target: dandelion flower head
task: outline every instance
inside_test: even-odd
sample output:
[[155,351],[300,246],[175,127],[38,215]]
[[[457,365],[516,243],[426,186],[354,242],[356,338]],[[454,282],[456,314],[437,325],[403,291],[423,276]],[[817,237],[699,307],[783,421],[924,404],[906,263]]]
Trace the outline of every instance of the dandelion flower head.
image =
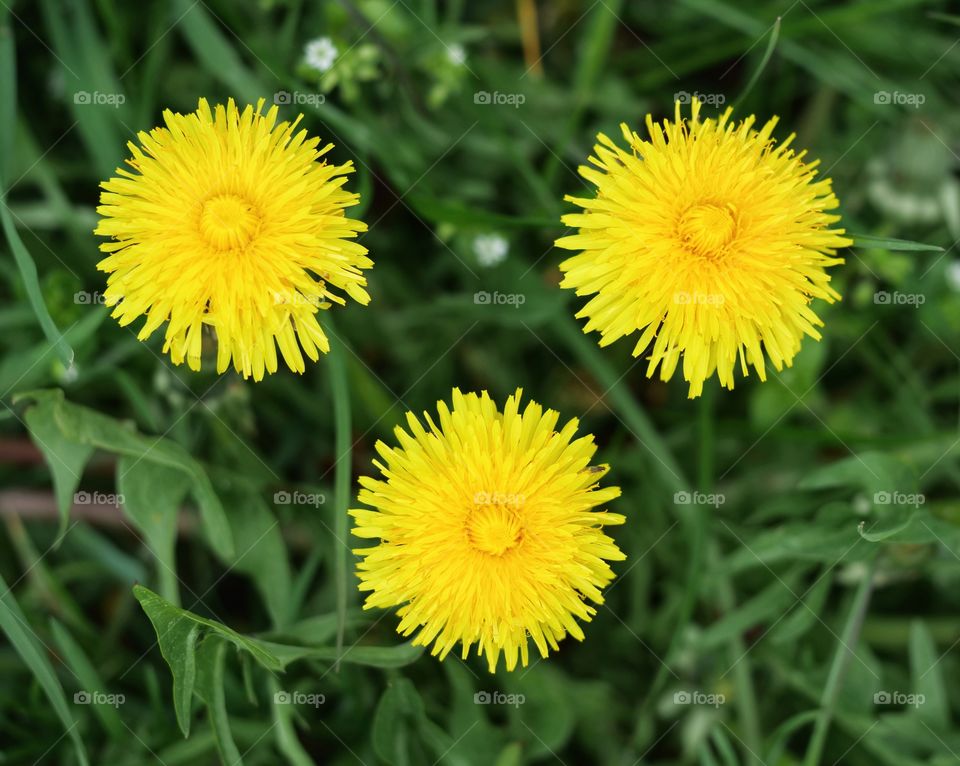
[[737,361],[745,377],[752,365],[761,380],[766,380],[765,357],[778,370],[791,365],[805,335],[819,340],[822,322],[811,304],[816,298],[831,303],[841,297],[830,285],[827,268],[843,262],[835,253],[853,242],[833,226],[840,217],[829,212],[839,206],[828,179],[818,177],[817,163],[790,149],[794,134],[778,145],[772,137],[777,117],[755,130],[753,115],[736,124],[729,108],[717,118],[700,119],[700,99],[692,99],[692,117],[682,118],[680,104],[676,103],[674,120],[656,123],[647,115],[648,141],[622,124],[626,150],[601,133],[589,166],[580,167],[580,174],[596,187],[596,195],[588,198],[566,197],[584,210],[563,217],[564,224],[578,231],[557,241],[559,247],[580,252],[562,263],[563,286],[591,298],[576,316],[587,319],[584,332],[599,331],[601,347],[639,332],[633,355],[648,354],[648,378],[660,367],[660,379],[669,380],[680,364],[692,398],[700,395],[706,380],[716,374],[722,386],[733,389]]
[[346,217],[344,209],[358,203],[358,196],[342,189],[352,164],[335,165],[321,159],[332,147],[295,130],[302,116],[291,122],[278,122],[276,105],[263,114],[263,100],[240,111],[232,100],[213,109],[201,98],[197,111],[186,115],[164,111],[165,126],[138,134],[139,145],[128,143],[132,156],[102,188],[96,234],[110,238],[99,246],[107,255],[97,266],[109,275],[104,297],[122,326],[146,318],[137,336],[143,341],[166,323],[164,350],[174,363],[200,370],[204,331],[216,340],[216,370],[223,373],[231,363],[241,375],[259,380],[277,370],[278,351],[292,371],[305,371],[304,353],[311,361],[330,348],[317,313],[350,297],[363,305],[369,302],[363,271],[373,266],[365,248],[354,240],[366,224]]
[[398,608],[400,634],[418,632],[413,643],[428,646],[442,659],[460,642],[464,660],[474,645],[493,673],[502,652],[508,671],[528,663],[528,640],[544,658],[567,633],[580,641],[585,637],[578,621],[590,621],[596,609],[588,602],[603,603],[601,590],[614,576],[608,563],[625,557],[602,527],[623,523],[624,516],[594,509],[619,496],[619,488],[598,486],[610,467],[589,464],[597,448],[591,436],[574,437],[579,424],[576,419],[557,429],[559,414],[530,401],[521,409],[521,390],[508,398],[501,413],[486,392],[464,394],[454,389],[452,409],[439,401],[437,422],[425,412],[425,425],[410,412],[407,417],[408,430],[396,428],[397,447],[377,443],[379,478],[361,477],[359,501],[372,509],[352,510],[355,536],[380,540],[372,547],[358,549],[360,589],[369,593],[364,607]]

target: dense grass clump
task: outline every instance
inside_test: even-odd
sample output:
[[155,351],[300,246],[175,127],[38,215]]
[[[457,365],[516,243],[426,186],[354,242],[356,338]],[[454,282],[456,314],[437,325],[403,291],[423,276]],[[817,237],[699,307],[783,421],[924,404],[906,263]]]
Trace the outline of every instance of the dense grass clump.
[[[960,15],[940,0],[719,0],[475,3],[422,0],[213,0],[130,3],[117,0],[0,3],[0,260],[0,740],[0,763],[133,766],[364,764],[479,766],[529,764],[835,764],[905,766],[954,763],[960,750],[960,649],[960,258],[960,126],[955,107],[960,68]],[[222,154],[248,171],[265,156],[326,160],[323,182],[284,198],[308,171],[245,176],[251,196],[285,213],[269,295],[248,275],[243,291],[217,288],[214,306],[184,250],[145,281],[137,252],[123,257],[121,286],[108,289],[99,246],[131,232],[169,250],[134,192],[121,211],[97,209],[136,188],[110,180],[170,111],[195,113],[200,103],[277,106],[277,125],[303,115],[300,149]],[[811,280],[778,273],[778,321],[757,331],[732,321],[710,342],[683,319],[708,332],[715,308],[695,281],[683,301],[654,281],[716,274],[700,260],[655,262],[641,291],[630,250],[611,274],[606,247],[639,236],[656,210],[623,205],[609,230],[580,237],[597,197],[626,187],[599,181],[595,146],[619,180],[644,145],[622,133],[674,120],[678,101],[683,115],[775,126],[761,140],[745,132],[709,188],[732,188],[788,231],[762,235]],[[750,210],[686,196],[690,185],[664,183],[659,200],[676,206],[676,241],[658,251],[726,257]],[[501,556],[527,543],[522,494],[492,480],[519,475],[526,464],[542,522],[566,547],[541,550],[517,588],[503,575],[475,604],[442,597],[503,569],[469,567],[471,556]],[[410,564],[405,508],[450,520],[463,496],[481,510],[465,517],[473,550],[450,534],[451,565],[422,539]],[[423,442],[452,390],[490,393],[456,429],[448,459],[426,458],[403,428]],[[231,252],[261,231],[251,209],[228,194],[196,246]],[[258,318],[281,321],[295,303],[315,354],[273,365]],[[163,329],[140,341],[143,317],[122,326],[110,312],[133,318],[176,292],[193,313],[165,351]],[[785,173],[762,200],[730,174],[749,172],[740,145],[767,159],[790,137],[802,160],[769,161]],[[191,227],[201,198],[178,194],[162,171],[155,179],[170,227]],[[634,346],[661,313],[633,299],[657,293],[673,316],[670,346]],[[493,424],[516,389],[543,406],[506,436]],[[768,311],[767,272],[724,310]],[[779,198],[802,183],[825,205],[817,216]],[[578,318],[604,278],[623,300]],[[385,452],[396,466],[430,466],[385,488]],[[475,615],[514,616],[509,633],[469,624]],[[633,173],[639,188],[677,164],[652,162]],[[422,626],[445,654],[443,662],[410,640]],[[367,610],[356,567],[366,560],[375,597]],[[335,234],[300,215],[309,214],[347,217]],[[199,168],[219,151],[217,142],[191,145]],[[229,331],[215,313],[231,306],[231,356],[217,356]],[[295,274],[279,254],[313,248]],[[332,242],[345,242],[339,285]],[[534,595],[554,582],[549,609]],[[204,180],[181,167],[184,188]],[[628,339],[599,346],[602,331]],[[396,602],[426,592],[414,609]],[[458,637],[475,642],[465,660]]]

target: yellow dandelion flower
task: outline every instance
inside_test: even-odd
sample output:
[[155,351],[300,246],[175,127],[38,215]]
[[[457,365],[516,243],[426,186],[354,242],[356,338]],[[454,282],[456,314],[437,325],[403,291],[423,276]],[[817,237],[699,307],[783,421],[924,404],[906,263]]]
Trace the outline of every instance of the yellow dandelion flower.
[[306,368],[301,350],[314,362],[330,345],[317,319],[318,310],[346,302],[340,291],[362,304],[369,303],[362,271],[373,266],[365,248],[352,240],[367,227],[343,213],[360,199],[342,188],[353,163],[335,165],[319,160],[333,147],[296,129],[302,115],[292,122],[277,122],[277,106],[262,114],[263,100],[240,111],[233,101],[212,108],[201,98],[196,112],[185,115],[164,111],[165,126],[137,134],[141,146],[128,143],[132,156],[102,188],[96,234],[111,238],[99,247],[108,254],[97,266],[109,274],[104,298],[123,327],[141,316],[146,317],[138,338],[143,341],[166,322],[164,351],[176,363],[200,370],[203,326],[215,331],[218,373],[231,364],[244,376],[258,380],[277,369],[277,346],[288,367],[300,373]]
[[716,119],[700,120],[700,100],[693,99],[691,120],[683,119],[677,102],[674,120],[657,124],[647,116],[648,141],[621,125],[628,151],[601,133],[590,161],[597,168],[581,167],[579,173],[598,188],[595,199],[567,198],[585,210],[561,219],[579,233],[556,240],[559,247],[582,252],[562,262],[562,287],[575,289],[578,295],[593,296],[576,316],[589,319],[583,332],[601,331],[601,347],[639,331],[634,357],[649,350],[648,377],[660,366],[660,379],[670,380],[682,356],[682,370],[692,398],[701,395],[704,381],[716,373],[722,386],[732,389],[737,358],[745,377],[751,364],[765,381],[764,353],[778,371],[791,364],[805,334],[819,340],[821,320],[809,305],[815,297],[831,303],[841,297],[830,286],[826,268],[843,262],[835,252],[853,242],[832,226],[840,217],[827,212],[839,206],[828,179],[816,178],[819,161],[804,162],[805,153],[790,150],[794,134],[778,145],[771,137],[777,118],[755,131],[753,116],[735,125],[729,108]]
[[589,465],[596,450],[592,435],[573,439],[579,424],[575,418],[556,431],[559,414],[530,401],[520,412],[521,389],[508,398],[502,414],[486,392],[466,394],[453,390],[453,410],[438,402],[439,428],[425,412],[426,429],[412,413],[407,414],[409,432],[396,428],[397,448],[380,442],[375,446],[383,462],[374,461],[384,479],[361,477],[359,501],[377,510],[352,510],[355,536],[381,540],[373,547],[358,549],[360,591],[370,591],[364,608],[400,606],[398,632],[406,636],[419,629],[414,644],[434,644],[432,653],[443,659],[459,641],[464,660],[475,643],[493,673],[502,651],[508,671],[528,662],[528,637],[544,657],[568,633],[580,641],[584,636],[576,618],[589,622],[596,610],[586,602],[603,603],[601,590],[614,576],[607,562],[626,558],[601,527],[624,522],[624,516],[592,509],[619,496],[619,488],[597,486],[610,467]]

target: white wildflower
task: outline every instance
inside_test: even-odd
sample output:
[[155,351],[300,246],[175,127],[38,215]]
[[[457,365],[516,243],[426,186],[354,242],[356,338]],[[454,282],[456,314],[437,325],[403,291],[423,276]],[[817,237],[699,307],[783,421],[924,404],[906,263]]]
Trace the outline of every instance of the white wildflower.
[[505,259],[509,250],[509,244],[506,238],[498,234],[483,234],[475,237],[473,243],[473,249],[479,264],[485,267],[494,267]]
[[450,62],[458,66],[463,66],[466,61],[466,50],[461,44],[455,43],[447,47],[447,56]]
[[321,37],[308,42],[305,48],[305,60],[307,65],[318,72],[325,72],[332,67],[338,55],[338,51],[330,37]]

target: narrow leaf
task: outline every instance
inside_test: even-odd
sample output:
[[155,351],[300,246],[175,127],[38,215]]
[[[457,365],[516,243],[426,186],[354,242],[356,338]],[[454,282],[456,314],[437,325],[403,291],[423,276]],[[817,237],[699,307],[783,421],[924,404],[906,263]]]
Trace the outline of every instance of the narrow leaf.
[[210,633],[202,642],[197,653],[197,680],[196,687],[198,694],[204,701],[207,707],[210,721],[222,763],[234,766],[242,766],[242,757],[236,746],[230,729],[224,690],[224,671],[227,643],[219,636]]
[[893,251],[922,251],[943,252],[943,248],[939,246],[905,240],[890,238],[886,238],[860,234],[849,233],[846,235],[854,240],[853,247],[860,248],[878,248]]
[[45,647],[30,627],[23,613],[2,577],[0,577],[0,627],[7,636],[13,647],[33,673],[50,702],[53,710],[63,725],[73,745],[78,760],[82,766],[88,766],[89,762],[83,742],[76,728],[77,724],[70,710],[63,688],[52,667]]

